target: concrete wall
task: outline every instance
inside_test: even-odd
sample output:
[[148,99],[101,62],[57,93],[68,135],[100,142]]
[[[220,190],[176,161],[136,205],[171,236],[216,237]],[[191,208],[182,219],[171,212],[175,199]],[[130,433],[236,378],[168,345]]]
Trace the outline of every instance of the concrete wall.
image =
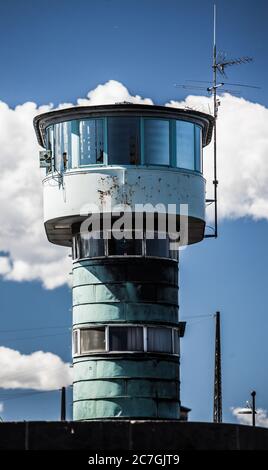
[[[148,203],[152,205],[163,204],[167,212],[169,204],[176,204],[176,213],[180,215],[180,204],[188,204],[188,216],[195,221],[189,235],[192,243],[202,241],[205,217],[205,180],[201,174],[185,170],[175,169],[160,169],[156,167],[143,168],[121,167],[109,167],[69,170],[64,173],[63,179],[55,175],[46,177],[43,182],[44,196],[44,218],[48,239],[57,244],[69,245],[68,239],[71,239],[71,230],[66,227],[66,234],[62,228],[57,229],[57,225],[71,224],[81,216],[93,213],[111,213],[116,206],[125,204],[135,211],[135,205]],[[150,212],[149,207],[146,212]]]
[[268,429],[262,428],[229,424],[195,423],[183,423],[175,421],[139,421],[92,421],[90,422],[40,422],[0,423],[0,450],[76,450],[99,451],[99,454],[112,451],[117,452],[126,450],[141,451],[151,453],[157,450],[168,451],[195,450],[268,450]]

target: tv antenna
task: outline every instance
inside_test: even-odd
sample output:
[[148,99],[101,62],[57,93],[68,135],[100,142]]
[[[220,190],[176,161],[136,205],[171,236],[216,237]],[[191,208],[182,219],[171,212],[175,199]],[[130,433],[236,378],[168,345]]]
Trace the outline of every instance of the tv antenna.
[[[206,90],[213,98],[214,133],[213,142],[213,178],[214,194],[212,199],[206,199],[207,205],[214,204],[214,227],[208,227],[213,230],[213,233],[205,234],[205,238],[218,238],[218,204],[217,195],[218,191],[217,166],[217,124],[218,110],[220,105],[220,101],[217,96],[221,92],[236,94],[241,93],[237,90],[222,89],[226,85],[231,86],[231,87],[235,86],[259,89],[260,87],[237,83],[232,83],[224,81],[227,77],[225,69],[234,65],[239,65],[249,63],[253,61],[253,58],[246,56],[230,59],[228,59],[225,52],[217,52],[216,39],[216,4],[214,4],[213,33],[213,57],[212,66],[213,74],[212,81],[196,80],[187,80],[187,82],[203,83],[207,83],[208,86],[185,84],[187,85],[176,84],[173,86],[188,89],[194,89],[200,91]],[[218,75],[222,76],[222,81],[218,81]]]
[[217,72],[222,76],[226,77],[225,69],[229,67],[234,65],[238,65],[251,62],[253,59],[247,56],[236,59],[227,59],[225,54],[217,54],[216,37],[216,4],[214,4],[213,39],[213,63],[212,67],[213,71],[213,83],[211,87],[209,87],[209,91],[211,91],[213,98],[213,113],[215,121],[214,123],[213,154],[214,177],[213,181],[214,189],[214,199],[206,202],[212,202],[214,205],[214,234],[207,234],[206,237],[211,237],[218,238],[218,206],[217,193],[218,189],[217,168],[217,124],[218,110],[220,103],[217,97],[217,90],[224,85],[221,83],[217,83]]

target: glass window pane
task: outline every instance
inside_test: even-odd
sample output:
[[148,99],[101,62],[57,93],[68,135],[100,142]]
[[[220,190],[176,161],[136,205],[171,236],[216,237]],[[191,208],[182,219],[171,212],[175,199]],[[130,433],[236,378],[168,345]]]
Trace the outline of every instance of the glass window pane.
[[138,240],[132,239],[131,240],[123,238],[122,240],[118,240],[113,238],[108,240],[108,255],[110,256],[114,255],[121,256],[141,256],[142,254],[142,240]]
[[78,352],[78,330],[74,330],[73,333],[73,354],[77,354]]
[[132,164],[136,165],[140,163],[140,119],[135,117],[112,117],[108,119],[108,154],[109,164]]
[[78,254],[78,258],[95,258],[99,256],[104,256],[104,242],[103,238],[96,239],[94,238],[89,238],[85,236],[79,235],[77,239],[78,241],[79,249],[77,250]]
[[80,332],[80,343],[81,341],[80,347],[81,353],[96,351],[105,351],[105,328],[92,328],[88,329],[81,329]]
[[63,123],[59,123],[54,125],[54,132],[55,152],[55,168],[60,172],[62,172],[64,168],[63,163],[64,144],[63,133]]
[[177,329],[174,329],[173,331],[174,345],[173,350],[174,354],[179,354],[179,333]]
[[148,327],[147,330],[147,340],[148,342],[147,346],[147,350],[151,352],[161,352],[172,353],[172,329],[170,328],[152,327]]
[[53,150],[54,145],[53,138],[53,126],[49,126],[46,130],[46,148],[49,150]]
[[200,172],[202,172],[202,132],[201,128],[197,125],[195,125],[195,169]]
[[152,239],[146,239],[146,256],[150,256],[169,257],[169,240],[167,236],[165,239],[160,239],[156,238]]
[[152,165],[169,165],[169,122],[168,120],[152,119],[144,119],[144,156],[145,164]]
[[105,239],[99,238],[100,239],[94,238],[90,238],[86,236],[80,234],[76,236],[76,254],[78,259],[85,258],[100,257],[105,255],[104,240]]
[[194,152],[195,148],[195,130],[194,132],[195,127],[193,123],[182,121],[176,121],[176,155],[177,159],[176,166],[182,168],[193,170],[195,169],[195,156]]
[[71,144],[71,160],[69,165],[68,168],[77,168],[79,165],[79,121],[75,120],[70,122]]
[[144,351],[143,342],[143,327],[126,327],[109,327],[109,351]]
[[80,166],[103,163],[103,121],[100,119],[89,119],[91,120],[80,121],[79,129],[80,131]]
[[69,121],[67,122],[63,122],[62,125],[62,129],[63,137],[62,135],[63,141],[63,152],[62,156],[63,160],[63,166],[64,170],[65,170],[72,167],[72,162],[71,141],[71,122]]

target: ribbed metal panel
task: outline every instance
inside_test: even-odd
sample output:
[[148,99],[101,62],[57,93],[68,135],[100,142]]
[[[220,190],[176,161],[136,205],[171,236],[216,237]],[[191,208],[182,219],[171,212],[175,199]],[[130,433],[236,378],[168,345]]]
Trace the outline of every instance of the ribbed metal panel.
[[[91,326],[95,324],[129,324],[176,325],[178,321],[178,263],[165,259],[125,258],[107,258],[105,259],[85,260],[74,263],[73,276],[73,322],[76,327]],[[179,358],[165,354],[137,353],[102,354],[74,357],[74,406],[73,411],[75,420],[82,420],[112,418],[151,418],[174,419],[179,418]]]

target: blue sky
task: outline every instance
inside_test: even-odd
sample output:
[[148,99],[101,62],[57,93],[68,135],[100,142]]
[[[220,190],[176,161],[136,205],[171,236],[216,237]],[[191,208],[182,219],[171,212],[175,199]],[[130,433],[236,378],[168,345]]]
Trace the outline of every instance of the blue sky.
[[[180,100],[186,96],[185,90],[173,88],[174,82],[183,83],[188,79],[210,79],[211,69],[213,1],[181,0],[78,0],[74,2],[67,0],[32,0],[19,1],[11,0],[1,5],[0,29],[0,57],[1,63],[0,86],[0,99],[11,107],[30,101],[42,105],[51,103],[74,102],[99,84],[112,79],[120,81],[134,94],[152,98],[155,103],[163,104],[171,99]],[[266,366],[268,351],[267,332],[268,328],[266,291],[268,278],[267,253],[268,224],[266,218],[256,221],[249,217],[237,218],[220,222],[219,240],[207,240],[183,252],[180,275],[180,291],[181,319],[189,318],[186,335],[182,342],[182,402],[192,409],[191,420],[211,420],[212,414],[214,326],[213,313],[218,309],[222,313],[223,392],[223,416],[226,421],[235,421],[229,407],[244,405],[254,387],[257,392],[257,405],[268,410],[268,384]],[[0,284],[0,305],[1,313],[0,344],[27,354],[40,349],[58,354],[64,361],[70,361],[71,292],[68,286],[46,291],[38,281],[20,282],[2,280]],[[218,46],[232,57],[247,55],[255,57],[253,64],[232,68],[229,74],[230,81],[258,85],[262,90],[242,89],[243,95],[247,100],[268,106],[267,29],[268,3],[264,1],[218,0]],[[4,403],[4,410],[1,414],[6,420],[37,419],[57,419],[59,415],[59,393],[55,392],[21,396],[29,391],[13,391],[0,389],[0,403]],[[72,413],[70,392],[68,398],[68,414]],[[25,250],[31,250],[31,246],[25,246]]]

